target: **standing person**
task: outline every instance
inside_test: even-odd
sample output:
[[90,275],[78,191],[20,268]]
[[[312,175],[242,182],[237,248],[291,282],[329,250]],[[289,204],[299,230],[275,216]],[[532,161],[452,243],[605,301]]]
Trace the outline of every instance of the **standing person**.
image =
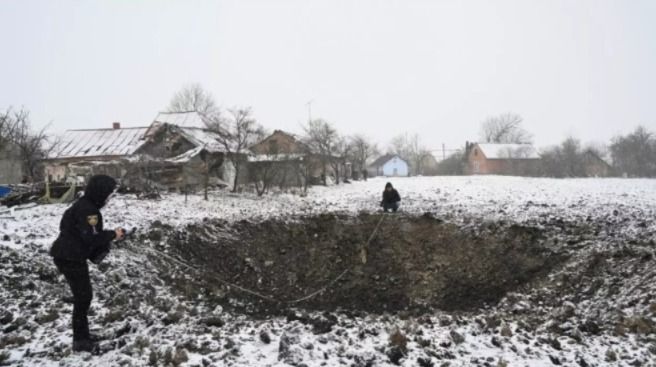
[[94,175],[89,181],[82,197],[66,210],[60,223],[60,234],[51,247],[50,253],[58,270],[64,275],[73,295],[74,303],[72,320],[73,334],[73,351],[85,351],[92,352],[96,349],[95,344],[90,334],[87,315],[92,298],[92,291],[87,260],[98,262],[109,252],[111,240],[121,240],[124,236],[124,229],[118,228],[113,231],[103,231],[103,218],[100,211],[117,187],[116,181],[111,177],[104,175]]
[[393,188],[392,183],[388,182],[385,187],[385,189],[383,192],[383,196],[381,205],[386,213],[389,210],[396,212],[399,207],[399,203],[401,200],[400,196],[397,190]]

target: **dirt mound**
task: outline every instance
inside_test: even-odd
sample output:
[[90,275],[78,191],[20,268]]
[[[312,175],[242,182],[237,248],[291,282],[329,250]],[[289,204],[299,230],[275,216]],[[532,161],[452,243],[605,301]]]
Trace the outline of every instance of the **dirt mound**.
[[[208,222],[189,226],[168,236],[168,247],[181,258],[203,271],[203,278],[209,288],[221,286],[213,278],[217,277],[282,301],[277,307],[295,306],[315,310],[343,309],[376,312],[431,308],[436,307],[445,310],[467,310],[495,303],[508,292],[549,271],[561,259],[545,247],[540,229],[493,223],[461,227],[429,217],[385,216],[369,245],[366,265],[361,260],[361,249],[381,220],[381,215],[364,214],[357,217],[326,215],[296,219],[292,221],[271,220],[260,223],[244,221],[229,225],[224,222]],[[229,295],[254,303],[269,303],[239,291]],[[326,286],[326,290],[308,300],[293,302]]]

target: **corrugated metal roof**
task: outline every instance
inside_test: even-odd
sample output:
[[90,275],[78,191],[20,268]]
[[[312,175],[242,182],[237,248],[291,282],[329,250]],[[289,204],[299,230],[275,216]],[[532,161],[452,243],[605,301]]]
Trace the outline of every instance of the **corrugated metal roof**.
[[165,123],[182,127],[189,127],[204,128],[205,126],[204,122],[199,113],[193,111],[189,112],[160,112],[156,117],[154,121],[155,122]]
[[88,157],[114,156],[125,156],[134,154],[146,141],[142,139],[148,127],[138,127],[136,128],[108,129],[78,130],[68,130],[63,135],[60,142],[50,154],[48,158],[53,159]]
[[487,159],[539,159],[540,157],[536,149],[531,144],[480,144],[479,142],[478,146]]

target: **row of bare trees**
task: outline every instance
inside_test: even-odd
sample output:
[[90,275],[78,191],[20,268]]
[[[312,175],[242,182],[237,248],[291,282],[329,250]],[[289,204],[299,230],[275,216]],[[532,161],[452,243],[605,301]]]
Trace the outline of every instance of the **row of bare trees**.
[[320,162],[321,166],[323,185],[327,184],[328,170],[330,168],[336,185],[348,178],[344,171],[347,162],[351,163],[351,176],[355,178],[362,177],[366,179],[367,162],[379,151],[377,145],[364,135],[360,134],[349,136],[341,135],[332,124],[322,119],[311,120],[303,127],[304,133],[303,141],[309,148],[311,153],[315,155]]
[[47,126],[39,130],[34,130],[31,123],[29,111],[24,108],[18,109],[9,107],[5,110],[0,112],[0,152],[5,152],[11,150],[16,152],[24,169],[23,173],[27,180],[33,181],[42,179],[39,167],[41,162],[56,145],[56,141],[49,141],[48,136],[46,132]]

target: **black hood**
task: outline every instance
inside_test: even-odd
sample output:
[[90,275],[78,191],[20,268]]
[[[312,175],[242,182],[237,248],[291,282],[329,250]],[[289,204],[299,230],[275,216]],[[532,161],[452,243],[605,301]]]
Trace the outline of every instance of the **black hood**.
[[96,175],[92,176],[87,185],[84,194],[84,198],[86,198],[93,203],[96,207],[100,209],[104,206],[107,199],[110,196],[117,186],[116,180],[109,176],[105,175]]
[[393,188],[392,184],[390,183],[392,182],[388,182],[385,186],[385,189],[389,188]]

